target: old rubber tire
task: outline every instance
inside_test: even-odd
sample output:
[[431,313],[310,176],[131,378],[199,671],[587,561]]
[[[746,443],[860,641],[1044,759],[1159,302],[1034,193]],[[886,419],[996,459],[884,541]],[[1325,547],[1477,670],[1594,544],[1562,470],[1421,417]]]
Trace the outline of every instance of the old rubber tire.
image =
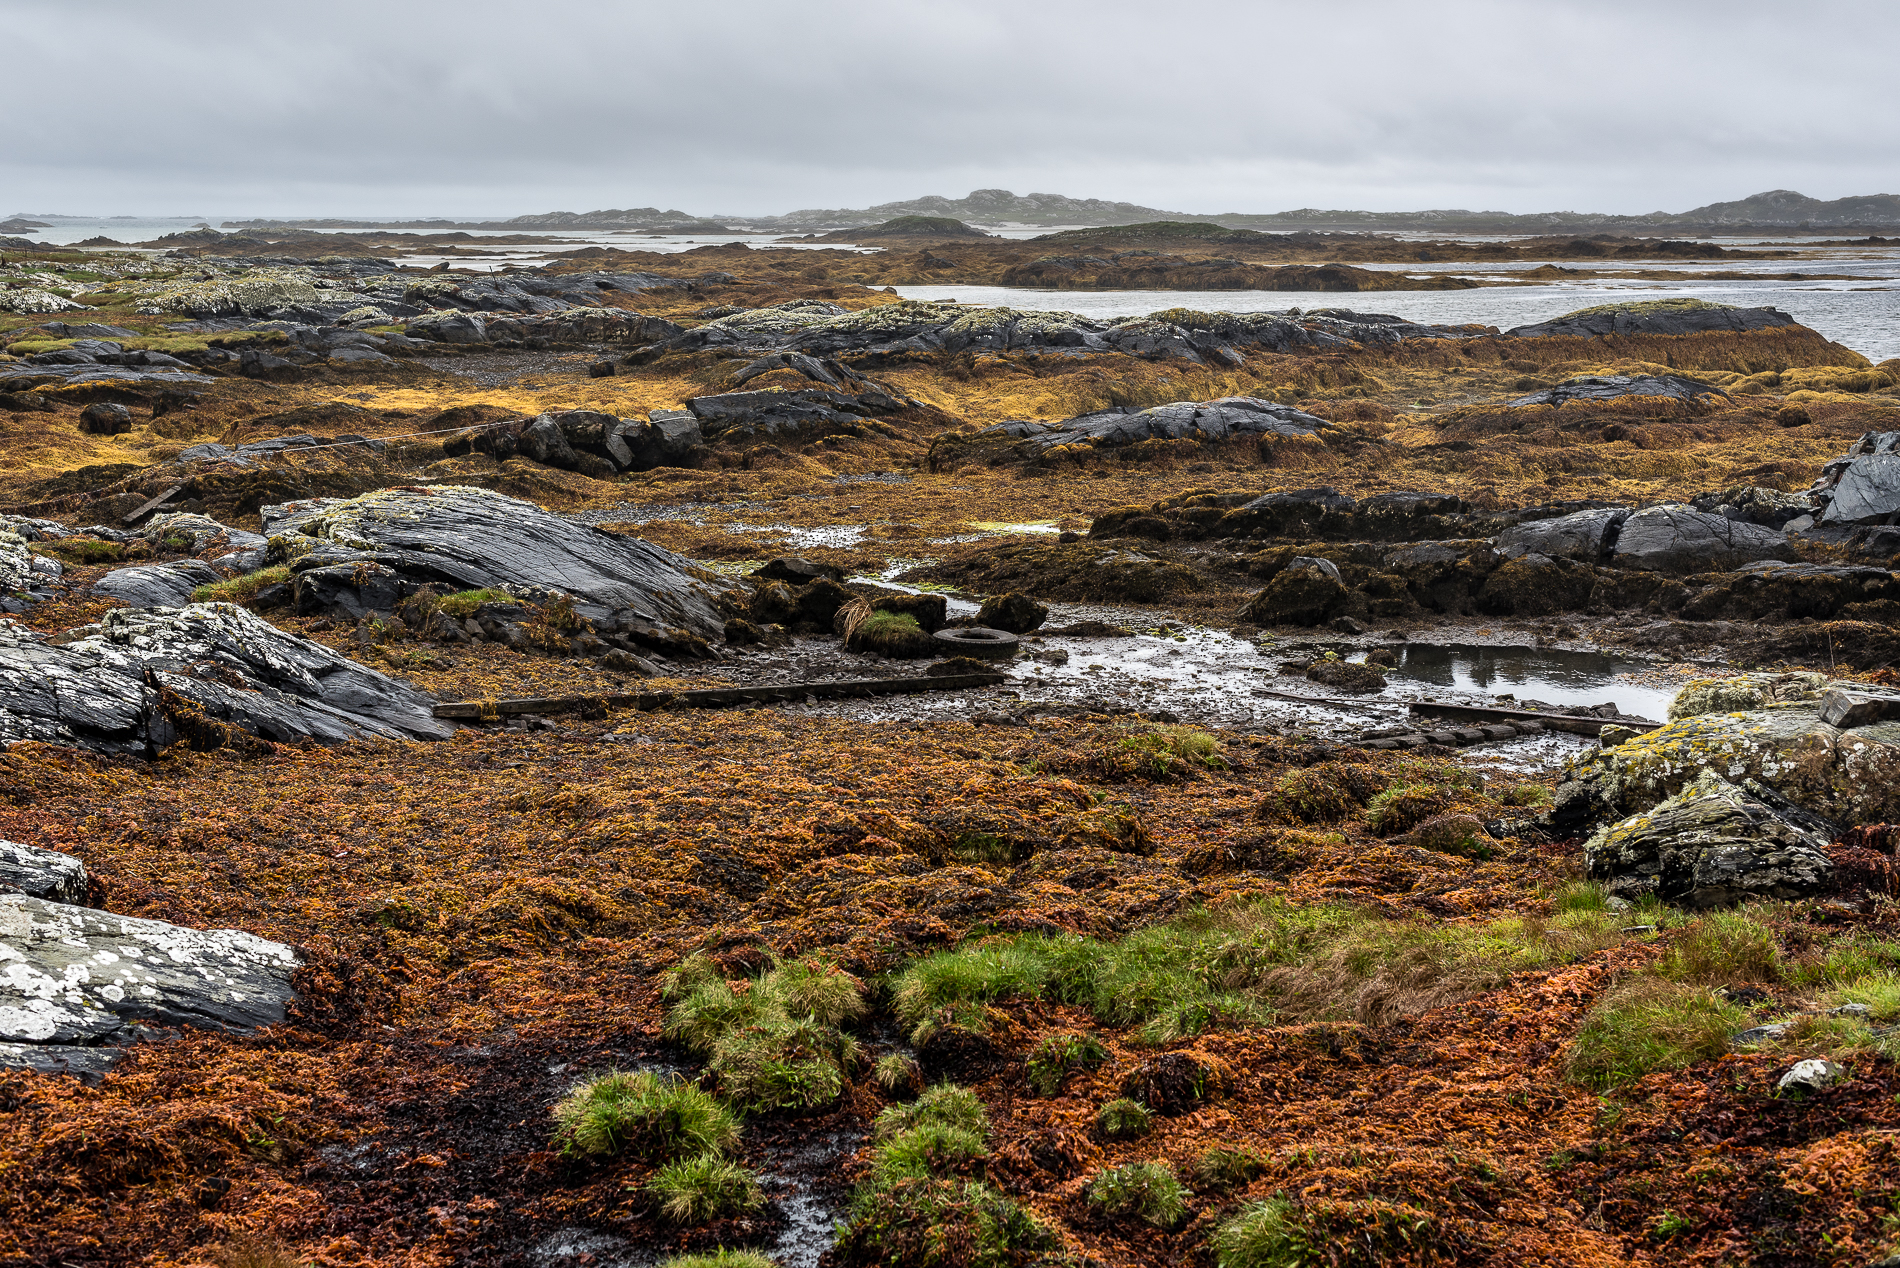
[[944,654],[969,656],[987,659],[1007,659],[1015,656],[1019,643],[1019,636],[1005,631],[980,627],[954,627],[936,631],[932,636],[942,647]]

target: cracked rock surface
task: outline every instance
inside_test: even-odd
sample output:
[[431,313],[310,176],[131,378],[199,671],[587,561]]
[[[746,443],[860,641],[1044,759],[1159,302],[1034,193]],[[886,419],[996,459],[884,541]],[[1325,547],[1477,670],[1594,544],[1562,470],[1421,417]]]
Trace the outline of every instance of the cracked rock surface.
[[453,727],[433,718],[431,698],[306,639],[285,633],[241,608],[226,604],[195,604],[188,607],[114,611],[67,643],[56,644],[10,622],[0,624],[0,742],[35,740],[108,752],[150,755],[181,738],[181,728],[194,725],[187,713],[272,741],[447,738]]

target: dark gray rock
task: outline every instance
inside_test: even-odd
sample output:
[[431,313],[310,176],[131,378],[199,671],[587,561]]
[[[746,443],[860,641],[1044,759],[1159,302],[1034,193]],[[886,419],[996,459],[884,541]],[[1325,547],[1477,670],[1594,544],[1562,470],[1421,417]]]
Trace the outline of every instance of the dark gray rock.
[[1026,440],[1034,448],[1045,451],[1076,444],[1105,450],[1149,440],[1191,439],[1209,443],[1244,437],[1312,438],[1331,424],[1294,408],[1252,397],[1231,397],[1202,402],[1176,402],[1130,413],[1117,409],[1082,415],[1059,423],[1043,425],[1015,425],[1018,430],[1006,433]]
[[303,961],[291,947],[236,930],[198,930],[19,895],[0,894],[0,959],[7,966],[0,976],[0,1042],[86,1047],[133,1038],[132,1025],[187,1026],[240,1033],[285,1020],[285,1006],[296,998],[290,978]]
[[1827,505],[1820,522],[1836,526],[1893,524],[1900,511],[1900,432],[1865,433],[1843,457],[1828,463],[1812,492]]
[[1823,695],[1820,704],[1819,720],[1827,725],[1846,730],[1900,719],[1900,694],[1878,690],[1858,690],[1842,687],[1830,689]]
[[87,873],[81,860],[73,856],[28,845],[0,840],[0,893],[19,893],[53,902],[72,904],[84,904],[89,888]]
[[129,432],[133,425],[132,415],[127,407],[121,404],[104,402],[94,402],[81,413],[80,424],[83,433],[98,435],[114,435]]
[[406,332],[412,337],[443,343],[468,344],[485,342],[487,338],[485,322],[478,314],[459,312],[429,312],[412,319],[406,324]]
[[284,633],[243,609],[225,604],[198,604],[176,609],[114,611],[60,646],[20,627],[0,625],[0,743],[29,740],[149,756],[182,738],[206,743],[203,735],[181,735],[177,703],[223,726],[271,741],[448,738],[454,728],[434,718],[431,698],[310,641]]
[[1652,309],[1617,308],[1607,311],[1583,312],[1540,323],[1517,327],[1504,332],[1506,337],[1540,337],[1555,336],[1598,337],[1613,334],[1643,334],[1678,335],[1717,331],[1741,332],[1798,325],[1794,318],[1772,307],[1742,308],[1707,304],[1699,307]]
[[1607,508],[1579,512],[1551,519],[1533,521],[1507,527],[1495,538],[1498,552],[1508,558],[1528,554],[1593,562],[1607,558],[1615,547],[1619,530],[1631,513],[1627,508]]
[[1619,567],[1649,571],[1680,573],[1729,570],[1762,560],[1795,561],[1795,552],[1785,533],[1676,504],[1664,504],[1632,513],[1622,522],[1615,540],[1613,562]]
[[499,588],[521,595],[537,588],[570,595],[582,616],[631,628],[658,645],[694,646],[723,635],[724,618],[718,609],[720,588],[693,575],[687,560],[635,537],[612,534],[556,516],[533,505],[485,489],[444,486],[431,489],[389,488],[347,500],[321,499],[261,508],[266,534],[286,538],[286,555],[298,576],[312,569],[362,565],[386,568],[410,588],[430,583],[455,589]]
[[1735,520],[1741,520],[1768,528],[1787,531],[1798,521],[1806,518],[1810,524],[1817,511],[1816,499],[1805,493],[1790,493],[1758,486],[1739,486],[1719,492],[1697,495],[1689,504],[1696,509]]
[[1728,394],[1720,389],[1683,376],[1673,375],[1652,376],[1579,376],[1547,389],[1510,401],[1510,407],[1541,405],[1560,406],[1571,401],[1592,402],[1606,401],[1628,396],[1658,397],[1689,401],[1702,397],[1727,398]]
[[1724,906],[1756,899],[1796,899],[1820,892],[1832,877],[1833,865],[1826,852],[1828,837],[1774,808],[1750,792],[1728,783],[1712,770],[1705,770],[1677,794],[1651,809],[1599,831],[1585,844],[1586,873],[1605,882],[1612,894],[1629,899],[1651,892],[1671,903],[1696,908]]
[[71,324],[62,322],[47,322],[41,327],[57,338],[119,340],[140,338],[138,332],[116,326],[98,323]]
[[125,601],[135,608],[177,607],[189,603],[193,592],[200,586],[214,583],[222,579],[215,569],[197,559],[174,563],[130,566],[113,570],[93,584],[93,594]]
[[121,1049],[109,1047],[82,1047],[70,1045],[0,1043],[0,1067],[28,1070],[44,1074],[71,1074],[90,1084],[95,1084],[124,1056]]
[[780,436],[812,438],[841,433],[851,435],[862,434],[865,418],[902,408],[904,404],[874,384],[857,393],[821,388],[780,391],[740,391],[697,397],[686,402],[706,438],[712,440]]

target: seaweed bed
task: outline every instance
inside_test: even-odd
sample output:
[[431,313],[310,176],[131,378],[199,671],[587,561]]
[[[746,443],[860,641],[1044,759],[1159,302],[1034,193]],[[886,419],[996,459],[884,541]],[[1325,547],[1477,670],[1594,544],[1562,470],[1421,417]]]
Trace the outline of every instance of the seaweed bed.
[[[1894,1245],[1900,1080],[1883,1032],[1809,1026],[1778,1047],[1684,1046],[1685,1059],[1603,1072],[1586,1060],[1590,1029],[1634,982],[1744,1026],[1897,980],[1900,928],[1889,865],[1846,851],[1838,894],[1718,916],[1610,908],[1581,877],[1581,844],[1521,826],[1555,775],[1518,781],[1447,751],[1400,753],[1104,714],[876,723],[766,708],[565,717],[538,731],[467,727],[448,742],[169,751],[150,763],[24,742],[0,754],[0,837],[79,855],[116,913],[254,932],[305,952],[291,1021],[248,1037],[157,1031],[100,1081],[0,1072],[0,1264],[654,1264],[674,1253],[745,1245],[815,1259],[810,1211],[858,1221],[827,1263],[1056,1264],[1870,1264]],[[918,403],[862,436],[713,445],[695,464],[602,481],[526,461],[450,457],[426,434],[446,410],[657,409],[718,387],[730,366],[682,357],[589,380],[584,356],[521,361],[514,380],[483,385],[455,349],[376,370],[324,366],[271,383],[222,376],[191,408],[114,437],[81,432],[77,412],[94,398],[151,405],[150,393],[52,390],[53,409],[0,413],[0,490],[16,508],[96,524],[174,485],[184,443],[300,431],[406,436],[378,458],[334,454],[192,470],[181,504],[244,526],[263,502],[424,479],[486,484],[728,566],[784,552],[799,531],[854,529],[809,558],[965,589],[1144,605],[1157,619],[1228,624],[1250,588],[1243,562],[1155,545],[1167,583],[1137,595],[1070,563],[1049,536],[1107,512],[1222,490],[1435,488],[1488,508],[1580,497],[1655,502],[1737,482],[1800,489],[1856,435],[1900,422],[1893,375],[1820,340],[1771,334],[1621,343],[1561,339],[1248,358],[1224,370],[1163,359],[1012,354],[913,359],[877,371]],[[764,1203],[689,1225],[667,1218],[651,1186],[664,1158],[563,1150],[549,1112],[578,1082],[616,1069],[679,1072],[740,1103],[677,1026],[681,973],[746,996],[775,964],[847,976],[864,1011],[842,1014],[837,1097],[750,1107],[732,1156],[762,1176]],[[1296,402],[1336,425],[1321,444],[1219,451],[1185,441],[1119,456],[1024,464],[972,446],[981,424],[1245,392]],[[451,699],[612,689],[599,665],[482,647],[426,654],[278,612],[272,619]],[[1573,373],[1696,371],[1733,394],[1707,408],[1499,411],[1498,399]],[[878,1121],[939,1080],[975,1091],[988,1136],[893,1182]],[[1167,1219],[1134,1217],[1100,1198],[1103,1173],[1148,1162],[1190,1181]],[[879,1206],[930,1189],[940,1232],[884,1259],[867,1240]],[[80,592],[21,618],[43,631],[75,627],[112,605],[82,593],[102,568],[74,565]],[[1792,1058],[1829,1052],[1848,1074],[1812,1098],[1777,1090]],[[934,996],[958,949],[1031,967]],[[1061,953],[1127,973],[1113,1000],[1037,960]],[[1098,1112],[1137,1090],[1155,1112],[1142,1135],[1104,1131]],[[1042,1230],[1009,1247],[995,1214],[1013,1202]],[[1788,634],[1780,660],[1816,662],[1812,624]],[[1048,1074],[1046,1061],[1082,1036],[1101,1054]],[[1431,837],[1430,822],[1465,814],[1497,831]],[[750,277],[732,284],[748,303],[799,294]],[[1246,1259],[1225,1231],[1246,1212],[1262,1227]],[[1696,956],[1725,939],[1757,948],[1752,959]]]

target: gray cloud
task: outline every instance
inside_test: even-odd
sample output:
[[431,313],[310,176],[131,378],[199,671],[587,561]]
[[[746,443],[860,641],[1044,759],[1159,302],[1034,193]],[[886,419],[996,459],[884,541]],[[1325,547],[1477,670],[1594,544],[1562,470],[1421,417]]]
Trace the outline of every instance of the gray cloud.
[[0,3],[11,41],[6,78],[14,123],[0,152],[0,212],[453,215],[652,205],[698,212],[765,213],[1003,187],[1119,199],[1196,212],[1302,207],[1674,210],[1781,186],[1824,197],[1897,190],[1899,81],[1889,67],[1900,7],[1876,2],[1514,0],[1093,3],[802,4],[396,3],[332,0],[320,5],[82,0],[63,5]]

